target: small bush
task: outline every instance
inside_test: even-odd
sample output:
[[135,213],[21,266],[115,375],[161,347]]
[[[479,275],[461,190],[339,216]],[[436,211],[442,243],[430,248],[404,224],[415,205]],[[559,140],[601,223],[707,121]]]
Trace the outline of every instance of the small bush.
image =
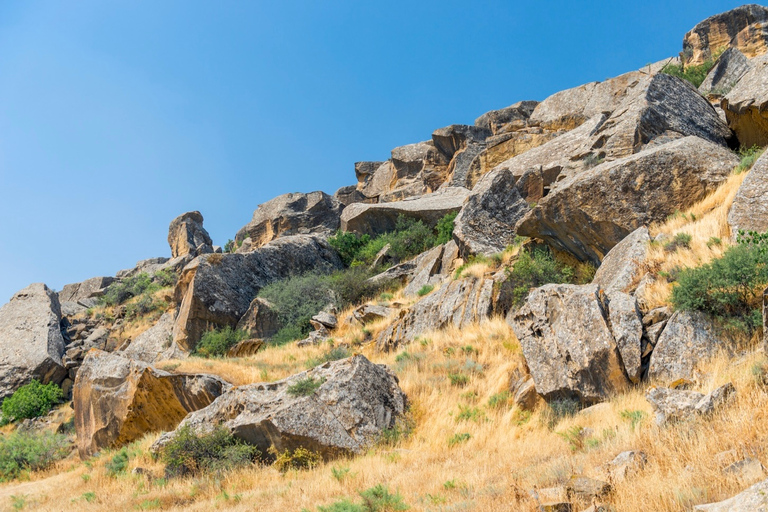
[[674,252],[681,248],[689,248],[692,240],[692,236],[688,233],[680,232],[675,235],[671,241],[667,242],[664,246],[665,252]]
[[196,434],[188,424],[179,429],[176,435],[161,451],[161,459],[165,465],[165,471],[168,476],[178,476],[213,473],[218,473],[253,464],[261,454],[256,447],[246,444],[233,436],[226,428],[219,426],[207,434]]
[[108,286],[101,300],[103,304],[110,306],[121,304],[133,297],[141,295],[143,293],[152,293],[161,287],[153,282],[153,278],[146,273],[141,273],[135,276],[123,279]]
[[715,237],[713,236],[708,240],[706,244],[708,248],[712,248],[714,246],[720,246],[722,245],[722,241],[719,237]]
[[689,82],[697,88],[702,84],[707,75],[714,65],[714,60],[706,60],[703,64],[690,66],[677,65],[670,63],[663,67],[661,72],[670,75],[683,79]]
[[295,397],[312,395],[325,381],[325,379],[315,379],[309,375],[308,377],[301,379],[288,386],[286,390],[288,394]]
[[6,421],[16,421],[21,419],[41,417],[50,411],[53,406],[61,402],[63,398],[63,392],[56,384],[52,383],[45,385],[34,379],[32,382],[17,389],[12,396],[8,397],[3,400],[2,407],[3,419]]
[[27,471],[35,471],[45,469],[68,455],[71,449],[68,441],[64,435],[47,433],[39,434],[15,432],[0,438],[0,481],[7,481],[17,478]]
[[328,239],[329,244],[336,250],[345,266],[349,267],[356,259],[361,249],[365,246],[370,243],[371,239],[368,234],[359,235],[355,233],[338,231],[335,235]]
[[447,214],[439,220],[436,226],[437,236],[435,245],[440,245],[451,241],[454,229],[454,222],[458,212],[452,212]]
[[469,378],[466,374],[460,373],[451,373],[448,375],[451,385],[459,387],[463,387],[469,383]]
[[429,284],[423,286],[418,290],[417,294],[420,298],[430,293],[434,288],[434,286]]
[[747,148],[742,147],[738,152],[738,154],[741,159],[739,164],[736,168],[734,173],[739,174],[748,170],[753,166],[756,161],[763,153],[765,149],[753,144],[753,147]]
[[274,464],[275,468],[284,473],[292,469],[299,470],[308,469],[312,469],[318,466],[322,461],[322,457],[317,453],[301,447],[297,448],[293,451],[287,450],[279,454],[273,445],[269,451],[275,458]]
[[122,448],[112,459],[105,464],[107,475],[114,478],[121,474],[125,473],[128,466],[129,456],[126,448]]
[[631,430],[634,431],[639,424],[648,416],[644,411],[640,410],[622,410],[620,413],[621,418],[629,422]]
[[363,503],[364,510],[371,512],[394,512],[408,510],[409,508],[403,501],[402,496],[398,493],[392,494],[385,485],[379,484],[374,487],[360,492]]
[[[356,504],[349,500],[346,498],[327,506],[318,506],[317,509],[320,512],[367,512],[362,505]],[[306,511],[305,508],[302,512]]]
[[463,421],[467,421],[478,422],[486,420],[487,418],[484,412],[477,407],[474,407],[459,405],[459,413],[456,417],[457,422]]
[[448,446],[451,447],[468,441],[472,436],[468,433],[457,433],[449,438],[448,442]]
[[293,341],[302,339],[305,335],[300,326],[296,325],[289,325],[282,328],[274,335],[269,340],[269,342],[274,345],[280,346]]
[[347,467],[337,467],[335,466],[331,468],[332,475],[338,482],[342,482],[352,475],[350,475],[350,467],[346,466]]
[[223,329],[210,331],[205,333],[195,347],[195,354],[205,357],[220,357],[225,356],[228,350],[239,342],[247,338],[247,333],[243,331],[233,329],[228,326]]
[[549,283],[567,283],[576,281],[573,269],[555,260],[548,249],[539,248],[532,250],[522,250],[512,269],[508,271],[508,281],[504,286],[511,290],[510,304],[514,307],[518,307],[524,303],[530,290]]
[[504,391],[493,395],[489,398],[488,407],[495,409],[505,408],[510,406],[511,397],[511,393],[508,391]]

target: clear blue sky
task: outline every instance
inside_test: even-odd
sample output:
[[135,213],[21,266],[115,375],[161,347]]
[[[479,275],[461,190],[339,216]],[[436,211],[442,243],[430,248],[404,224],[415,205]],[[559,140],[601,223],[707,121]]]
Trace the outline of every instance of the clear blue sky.
[[166,240],[169,221],[184,211],[200,210],[214,242],[221,245],[249,220],[256,205],[285,192],[323,190],[332,194],[338,187],[355,183],[354,161],[386,159],[392,147],[428,139],[434,129],[454,123],[471,124],[480,113],[526,99],[543,99],[556,91],[594,80],[602,80],[680,52],[684,33],[705,17],[736,7],[739,2],[703,0],[626,2],[520,1],[341,2],[259,1],[62,1],[8,0],[0,3],[0,304],[31,282],[44,282],[54,288],[99,275],[111,275],[143,258],[171,255]]

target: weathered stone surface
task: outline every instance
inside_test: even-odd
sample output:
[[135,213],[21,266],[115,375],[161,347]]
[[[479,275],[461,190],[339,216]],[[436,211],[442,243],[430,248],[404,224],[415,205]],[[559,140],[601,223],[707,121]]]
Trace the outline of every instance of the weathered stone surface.
[[388,162],[376,161],[362,161],[354,163],[355,173],[358,183],[364,183],[368,178],[374,174],[379,167]]
[[747,58],[737,48],[728,48],[718,59],[715,65],[710,71],[705,79],[699,87],[699,92],[705,95],[710,94],[720,96],[727,95],[739,81],[751,68],[751,66]]
[[573,475],[569,480],[567,486],[572,496],[582,500],[592,500],[593,498],[602,497],[608,494],[611,490],[611,485],[605,482],[582,475]]
[[175,345],[173,341],[173,334],[174,318],[171,313],[165,313],[160,318],[156,324],[137,336],[127,347],[119,352],[121,354],[129,358],[151,363],[172,358],[185,358],[187,354],[180,350]]
[[517,222],[521,220],[530,209],[529,205],[521,196],[516,186],[516,180],[511,171],[502,169],[497,172],[485,176],[470,193],[464,205],[454,221],[454,236],[462,255],[477,254],[488,255],[502,251],[514,241],[516,233],[514,228]]
[[647,457],[645,453],[641,451],[633,451],[625,451],[616,456],[613,460],[605,464],[605,472],[608,476],[610,482],[615,483],[619,483],[636,474],[643,469],[647,462]]
[[428,225],[434,226],[440,218],[451,212],[458,211],[469,193],[466,189],[458,187],[451,187],[417,198],[392,203],[374,204],[366,204],[356,203],[349,206],[344,209],[341,216],[341,230],[346,231],[351,231],[363,234],[376,235],[394,230],[398,216],[402,215],[422,221]]
[[627,291],[635,276],[641,263],[645,260],[647,249],[651,239],[647,227],[643,226],[629,234],[606,254],[595,274],[592,283],[598,285],[607,292],[614,291]]
[[390,307],[375,305],[363,305],[353,310],[353,315],[354,319],[363,324],[367,324],[374,321],[385,319],[392,311]]
[[364,196],[375,201],[381,196],[389,192],[393,185],[395,180],[395,169],[390,161],[385,161],[379,165],[373,173],[369,173],[362,176],[358,175],[359,182],[358,189]]
[[229,357],[246,357],[254,355],[264,346],[264,341],[260,339],[247,339],[239,342],[228,350],[227,355]]
[[761,233],[768,231],[768,151],[757,160],[739,188],[731,206],[728,216],[728,220],[734,240],[739,230],[754,231]]
[[113,448],[135,440],[149,432],[173,429],[190,412],[207,406],[230,386],[216,376],[206,375],[173,374],[153,368],[147,364],[114,354],[92,349],[86,357],[77,375],[74,388],[75,427],[77,434],[77,446],[81,457],[85,458],[104,448]]
[[754,145],[763,146],[768,145],[768,114],[766,110],[768,103],[768,55],[757,58],[751,61],[751,69],[746,73],[726,96],[722,98],[720,105],[724,112],[729,126],[735,132],[741,147],[750,147]]
[[484,144],[473,143],[458,151],[454,156],[447,171],[450,176],[450,180],[443,184],[443,187],[450,186],[459,186],[471,189],[470,180],[470,175],[472,167],[479,155],[483,154],[488,147]]
[[747,458],[734,462],[723,469],[724,474],[734,477],[742,482],[749,483],[764,479],[766,475],[765,468],[759,460],[752,458]]
[[310,270],[327,269],[339,269],[343,266],[336,252],[322,239],[309,235],[296,235],[277,239],[248,254],[217,254],[198,257],[183,270],[174,292],[175,302],[180,305],[174,328],[174,341],[185,350],[192,351],[204,332],[212,328],[235,327],[263,286],[280,279]]
[[236,327],[237,330],[241,330],[246,332],[250,338],[268,338],[274,335],[280,330],[281,326],[278,313],[270,302],[265,299],[257,297],[252,301],[244,315],[240,319]]
[[[238,438],[258,447],[264,454],[272,445],[280,452],[301,447],[320,453],[326,459],[348,454],[361,453],[377,441],[383,429],[391,428],[406,409],[406,395],[399,389],[397,377],[385,366],[373,364],[360,354],[350,358],[328,363],[277,382],[252,384],[231,389],[208,407],[190,414],[179,426],[188,425],[195,431],[206,431],[217,425],[224,425]],[[294,396],[287,391],[297,382],[309,378],[323,384],[308,396]],[[173,437],[174,433],[162,436],[154,446],[156,450]]]
[[763,512],[768,511],[768,480],[765,480],[750,487],[744,491],[730,498],[720,502],[695,506],[693,511],[702,512]]
[[610,249],[639,227],[663,220],[676,211],[685,209],[702,199],[724,182],[738,163],[738,158],[726,148],[696,137],[685,137],[612,162],[608,162],[563,180],[526,215],[516,226],[518,234],[542,239],[555,248],[570,253],[582,260],[599,263]]
[[394,170],[394,185],[392,189],[402,187],[410,179],[416,179],[432,190],[437,189],[447,178],[447,167],[451,159],[436,147],[433,140],[397,147],[391,151],[391,163]]
[[64,352],[64,340],[60,329],[61,313],[57,295],[44,284],[35,283],[15,293],[8,303],[0,307],[0,399],[9,396],[19,387],[35,379],[45,383],[54,382],[59,385],[68,373],[62,364],[62,356]]
[[337,201],[344,207],[357,202],[376,202],[369,198],[368,198],[359,191],[356,185],[351,185],[349,186],[341,187],[334,193],[333,198]]
[[649,377],[670,382],[680,379],[686,379],[693,380],[697,364],[705,362],[709,358],[713,356],[722,348],[726,348],[719,338],[714,325],[703,313],[678,311],[672,315],[658,339],[650,360]]
[[467,278],[447,281],[442,286],[423,298],[407,309],[402,310],[399,315],[378,337],[376,346],[379,351],[390,351],[403,344],[409,343],[424,333],[451,325],[458,328],[480,320],[490,315],[492,303],[493,279],[482,279]]
[[339,218],[343,205],[337,200],[325,193],[320,191],[308,193],[290,193],[281,195],[258,206],[253,215],[253,219],[236,234],[236,241],[251,237],[251,250],[262,246],[267,243],[280,237],[303,234],[330,235],[339,228]]
[[530,411],[534,410],[539,400],[538,392],[536,391],[535,384],[532,378],[528,378],[513,388],[513,401],[520,409]]
[[449,160],[452,159],[455,153],[466,148],[469,144],[476,143],[483,143],[487,137],[492,135],[490,129],[468,125],[451,125],[446,127],[435,130],[432,135],[432,140],[436,148],[446,156]]
[[538,101],[521,101],[502,109],[490,111],[482,115],[475,120],[475,126],[488,130],[495,134],[499,133],[511,123],[518,122],[523,123],[529,119],[533,111],[538,104]]
[[116,280],[112,277],[94,277],[79,283],[69,284],[65,285],[58,294],[58,298],[60,302],[76,302],[85,299],[102,296],[106,288]]
[[310,323],[317,331],[321,326],[331,330],[336,328],[338,321],[336,316],[330,312],[322,311],[310,319]]
[[433,278],[439,273],[442,265],[443,245],[440,245],[429,250],[418,258],[418,263],[409,284],[404,289],[404,295],[411,297],[416,296],[423,287],[430,284],[434,284]]
[[620,291],[612,291],[607,293],[610,326],[627,376],[631,382],[636,383],[640,381],[642,370],[641,360],[642,356],[642,345],[641,340],[643,333],[643,326],[637,300],[632,296]]
[[683,37],[683,54],[686,65],[696,65],[712,58],[713,54],[723,49],[732,48],[737,48],[745,55],[751,58],[766,53],[768,49],[768,8],[754,4],[748,4],[710,17],[699,23]]
[[607,313],[604,298],[596,285],[563,285],[551,284],[532,290],[524,305],[518,311],[511,311],[507,319],[517,336],[537,391],[547,400],[564,398],[577,399],[586,404],[592,404],[603,400],[611,394],[624,388],[628,382],[616,342],[606,319]]
[[118,271],[115,276],[119,279],[123,279],[135,276],[142,273],[146,273],[151,277],[160,271],[169,271],[178,272],[194,258],[191,253],[171,259],[162,257],[145,259],[138,262],[135,267]]
[[190,254],[194,257],[200,254],[213,253],[212,241],[208,233],[203,226],[203,217],[199,211],[192,211],[180,215],[171,222],[169,227],[168,240],[173,258]]
[[694,391],[680,389],[662,388],[653,387],[646,393],[646,398],[653,408],[655,413],[655,420],[658,425],[662,426],[670,422],[687,420],[696,415],[710,414],[717,408],[724,404],[736,390],[730,382],[705,395]]

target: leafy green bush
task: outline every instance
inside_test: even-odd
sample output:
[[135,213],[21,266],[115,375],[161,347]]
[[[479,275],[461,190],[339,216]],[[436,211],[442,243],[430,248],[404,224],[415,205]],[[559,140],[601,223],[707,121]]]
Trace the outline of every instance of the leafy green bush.
[[[347,498],[346,498],[327,506],[318,506],[317,508],[318,512],[366,512],[362,505],[357,504],[351,501]],[[304,508],[302,512],[307,511]]]
[[173,286],[177,283],[177,275],[172,269],[166,269],[157,272],[152,276],[143,272],[134,276],[115,282],[108,286],[100,301],[103,305],[112,306],[124,303],[131,298],[139,296],[143,294],[150,295],[158,290],[162,288]]
[[471,434],[464,432],[466,433],[457,433],[450,437],[448,441],[448,446],[451,447],[462,443],[467,441],[471,438]]
[[708,60],[703,63],[704,64],[684,66],[670,63],[663,67],[661,72],[670,75],[683,79],[691,83],[697,88],[702,84],[707,75],[714,65],[714,60]]
[[522,250],[517,260],[508,272],[508,277],[504,285],[511,293],[510,299],[512,307],[519,307],[526,299],[530,290],[548,283],[568,283],[577,281],[574,270],[570,267],[556,260],[548,249],[537,248],[533,250]]
[[15,432],[0,438],[0,481],[6,481],[17,478],[25,472],[45,469],[57,461],[62,459],[68,455],[71,449],[68,441],[64,435],[47,433],[38,434]]
[[736,168],[734,173],[739,174],[748,170],[753,166],[756,161],[763,153],[765,149],[753,144],[753,146],[749,148],[742,147],[738,152],[738,154],[741,159],[740,164]]
[[63,392],[56,384],[52,383],[45,385],[34,379],[32,382],[17,389],[12,396],[8,397],[3,400],[2,407],[3,419],[6,421],[16,421],[22,419],[39,417],[49,412],[53,406],[61,402],[63,398]]
[[452,238],[454,227],[454,222],[458,212],[452,212],[447,214],[439,220],[436,226],[437,236],[435,241],[435,245],[440,245],[448,242],[452,240]]
[[247,338],[247,332],[232,329],[229,325],[223,329],[210,331],[205,333],[195,347],[195,354],[205,357],[218,357],[225,356],[228,350],[239,342]]
[[289,325],[282,328],[268,340],[271,344],[279,346],[293,341],[302,339],[306,334],[299,325]]
[[428,284],[423,286],[418,290],[417,294],[420,298],[430,293],[434,288],[434,286]]
[[116,477],[121,474],[125,473],[128,466],[129,456],[126,448],[122,448],[118,453],[114,455],[112,459],[105,464],[108,476],[112,477]]
[[164,446],[160,455],[165,467],[165,471],[168,476],[178,476],[213,473],[218,473],[253,464],[261,455],[258,449],[254,446],[249,445],[234,437],[226,428],[219,426],[208,433],[202,434],[195,433],[189,425],[183,425],[169,443]]
[[670,252],[674,252],[680,248],[689,248],[692,240],[692,236],[688,233],[680,232],[675,235],[672,240],[664,245],[665,251]]
[[296,448],[294,451],[288,450],[280,453],[272,446],[269,451],[275,458],[274,467],[283,473],[293,469],[297,470],[308,469],[312,469],[318,466],[322,461],[322,457],[317,453],[301,447]]
[[288,394],[295,397],[312,395],[326,381],[323,379],[315,379],[309,375],[308,377],[297,380],[296,382],[288,386],[286,390]]
[[350,232],[337,231],[335,235],[328,239],[329,244],[336,250],[345,266],[350,266],[355,260],[361,249],[368,244],[372,240],[368,234],[360,235]]
[[408,510],[409,508],[403,501],[402,496],[398,493],[391,494],[387,487],[382,484],[380,484],[359,493],[363,501],[363,509],[369,512],[394,512]]

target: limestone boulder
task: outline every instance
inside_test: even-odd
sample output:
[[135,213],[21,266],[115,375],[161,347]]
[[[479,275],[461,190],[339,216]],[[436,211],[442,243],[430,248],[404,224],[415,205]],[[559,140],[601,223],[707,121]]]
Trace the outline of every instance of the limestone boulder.
[[174,291],[174,300],[180,307],[174,326],[173,334],[174,340],[183,350],[192,351],[204,332],[211,329],[228,326],[235,327],[240,319],[246,312],[262,287],[272,282],[311,270],[335,270],[343,267],[338,255],[323,239],[309,235],[296,235],[279,238],[247,254],[215,254],[198,257],[184,268]]
[[[366,172],[365,174],[358,174],[358,183],[357,188],[363,196],[369,200],[368,202],[378,202],[379,197],[386,195],[393,187],[395,180],[395,169],[390,161],[382,162],[373,172]],[[367,171],[367,165],[364,169]]]
[[364,325],[375,321],[387,318],[392,311],[389,307],[377,305],[361,305],[353,311],[353,318]]
[[755,163],[740,186],[732,203],[728,216],[728,220],[734,240],[739,230],[754,231],[761,233],[768,231],[768,153],[764,153]]
[[686,65],[698,65],[712,58],[715,53],[728,48],[736,48],[749,58],[764,54],[768,49],[768,8],[754,4],[748,4],[710,17],[699,23],[684,36],[682,56]]
[[576,399],[587,405],[602,401],[610,394],[625,388],[628,381],[617,344],[607,319],[608,309],[604,296],[596,285],[561,285],[551,284],[532,290],[525,304],[518,311],[510,311],[507,319],[518,338],[526,361],[538,393],[548,400],[559,399]]
[[213,253],[212,241],[208,233],[203,226],[203,215],[198,211],[193,211],[184,213],[176,218],[170,223],[168,236],[168,240],[173,258],[190,254],[194,257],[200,254]]
[[511,171],[503,169],[499,171],[485,176],[470,193],[465,203],[454,221],[454,237],[462,255],[477,254],[489,255],[502,251],[514,241],[516,235],[515,226],[531,209],[518,190],[515,178]]
[[[186,417],[179,427],[189,425],[194,431],[205,432],[220,424],[230,430],[235,437],[259,448],[265,454],[272,445],[279,452],[302,447],[320,454],[326,459],[345,455],[362,453],[376,442],[384,429],[391,428],[406,410],[407,402],[406,397],[399,387],[397,378],[386,366],[373,364],[360,354],[346,359],[327,363],[280,381],[239,386],[228,391],[208,407],[195,412]],[[306,394],[292,393],[293,385],[310,379],[319,385],[313,392]],[[157,451],[174,436],[173,432],[161,437],[153,447]]]
[[611,483],[620,483],[637,474],[644,468],[647,463],[647,455],[642,451],[629,450],[620,453],[612,460],[604,465],[603,469]]
[[647,227],[643,226],[633,231],[611,249],[605,256],[595,274],[592,283],[596,284],[608,292],[613,291],[627,291],[634,280],[641,264],[646,259],[646,254],[651,238]]
[[476,143],[483,143],[492,133],[490,129],[469,125],[451,125],[446,127],[435,130],[432,135],[432,141],[435,147],[449,159],[452,159],[457,152],[466,148],[469,144]]
[[79,283],[66,284],[58,294],[58,298],[60,302],[77,302],[83,299],[95,298],[103,295],[106,288],[116,280],[112,277],[94,277]]
[[623,292],[614,290],[606,293],[608,308],[608,318],[610,327],[621,358],[622,364],[627,376],[632,383],[640,382],[642,371],[642,347],[643,325],[639,307],[635,298]]
[[493,279],[465,278],[443,282],[442,286],[419,300],[409,308],[401,310],[397,317],[377,338],[376,346],[379,351],[391,351],[402,345],[409,343],[427,332],[450,326],[458,328],[469,325],[489,316],[492,311]]
[[579,259],[599,263],[612,248],[637,228],[664,220],[675,211],[684,210],[702,199],[724,182],[738,163],[738,158],[727,148],[696,137],[685,137],[612,162],[607,162],[563,180],[515,226],[518,234],[542,239],[554,248],[570,253]]
[[650,359],[649,377],[670,382],[680,379],[694,380],[697,365],[714,356],[720,350],[729,348],[726,343],[722,341],[713,322],[704,313],[679,311],[673,314],[660,334]]
[[425,286],[439,284],[443,276],[440,275],[444,245],[440,245],[427,251],[418,258],[418,263],[408,284],[405,288],[403,292],[405,296],[414,297]]
[[670,422],[683,421],[698,415],[710,414],[727,402],[736,390],[730,382],[719,387],[710,393],[705,395],[696,391],[666,388],[652,388],[646,393],[646,398],[653,408],[657,425],[662,426]]
[[475,120],[475,126],[491,131],[494,135],[501,132],[511,124],[518,123],[517,127],[525,126],[526,122],[530,117],[533,111],[538,104],[538,101],[521,101],[503,109],[493,110],[482,115]]
[[244,315],[240,319],[237,324],[236,329],[241,330],[246,332],[249,338],[269,338],[275,335],[281,329],[281,324],[278,313],[272,304],[265,299],[258,297],[252,301]]
[[417,179],[419,183],[432,190],[436,189],[445,181],[450,158],[439,149],[432,140],[394,148],[391,152],[391,163],[394,170],[394,184],[393,189],[401,187],[407,183],[409,179]]
[[750,147],[754,145],[763,146],[768,145],[768,114],[766,114],[766,105],[768,105],[768,54],[751,60],[751,69],[743,75],[736,85],[722,98],[720,105],[724,112],[729,126],[735,133],[741,147]]
[[694,506],[694,511],[699,512],[760,512],[768,509],[768,480],[763,480],[740,493],[732,497],[720,502]]
[[228,350],[227,357],[235,358],[240,357],[246,357],[254,355],[264,347],[264,341],[260,339],[247,339],[239,342]]
[[231,386],[216,376],[207,375],[174,374],[156,369],[145,363],[92,348],[85,359],[75,379],[73,398],[78,451],[83,459],[103,449],[117,447],[135,440],[150,432],[172,430],[190,412],[207,406]]
[[428,225],[433,226],[445,215],[459,210],[470,192],[466,189],[457,187],[451,187],[417,198],[391,203],[369,204],[354,203],[344,209],[341,216],[341,227],[342,231],[348,231],[375,236],[395,229],[397,219],[400,215],[422,221]]
[[253,219],[236,234],[236,241],[251,238],[251,250],[258,248],[275,239],[284,236],[314,234],[329,236],[339,228],[339,218],[343,205],[336,199],[321,191],[308,193],[290,193],[281,195],[258,206],[253,215]]
[[379,167],[388,162],[376,161],[363,161],[354,163],[355,173],[358,183],[362,183],[366,181],[369,177],[373,175]]
[[342,208],[347,206],[350,204],[360,202],[376,202],[369,198],[368,198],[359,191],[356,185],[351,185],[349,186],[341,187],[333,194],[333,199],[339,202]]
[[173,342],[173,336],[174,316],[170,313],[164,313],[156,323],[133,339],[128,346],[119,350],[119,354],[129,358],[148,363],[153,363],[165,360],[174,359],[183,359],[189,356],[188,352],[181,349]]
[[61,319],[60,305],[56,294],[43,283],[35,283],[15,293],[8,303],[0,307],[0,399],[7,397],[20,387],[35,379],[44,383],[54,382],[59,385],[68,373],[61,362],[65,347],[60,325]]
[[710,71],[705,79],[699,87],[699,92],[705,95],[710,94],[717,96],[723,96],[729,93],[740,80],[752,67],[747,58],[736,48],[728,48],[718,59],[714,66]]

